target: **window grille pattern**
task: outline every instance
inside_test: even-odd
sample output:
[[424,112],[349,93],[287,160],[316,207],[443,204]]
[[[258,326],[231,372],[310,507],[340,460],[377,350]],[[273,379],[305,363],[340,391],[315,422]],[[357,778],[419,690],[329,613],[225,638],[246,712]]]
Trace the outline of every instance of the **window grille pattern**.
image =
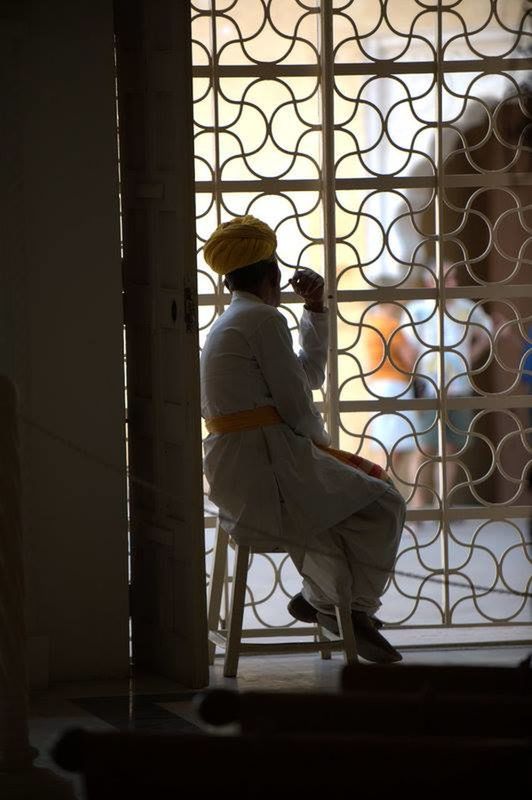
[[[266,219],[277,231],[284,287],[281,310],[295,334],[302,309],[286,283],[294,267],[309,266],[325,276],[331,323],[327,384],[315,395],[335,442],[386,466],[409,501],[409,511],[395,573],[383,600],[383,618],[403,630],[483,629],[503,626],[514,635],[529,635],[532,550],[530,535],[532,284],[532,125],[530,3],[486,0],[192,0],[192,14],[200,339],[230,298],[202,260],[201,246],[217,223],[247,212]],[[248,624],[288,624],[284,600],[298,588],[299,580],[285,556],[256,556],[250,572]]]

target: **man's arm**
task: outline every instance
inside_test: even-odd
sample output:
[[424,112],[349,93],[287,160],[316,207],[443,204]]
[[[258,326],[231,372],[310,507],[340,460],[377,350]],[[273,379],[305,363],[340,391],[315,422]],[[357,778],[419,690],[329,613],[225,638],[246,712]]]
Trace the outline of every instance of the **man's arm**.
[[300,322],[299,337],[300,350],[297,356],[306,374],[311,389],[318,389],[324,384],[328,344],[328,328],[329,324],[328,313],[325,309],[321,312],[312,312],[305,308]]
[[307,376],[300,360],[294,352],[290,333],[286,322],[280,313],[268,319],[261,325],[250,339],[250,345],[272,396],[273,401],[283,421],[297,433],[310,438],[317,444],[330,445],[330,438],[325,429],[322,418],[314,404]]
[[487,353],[490,347],[490,341],[488,335],[483,331],[479,331],[475,330],[471,335],[471,348],[469,358],[469,368],[478,367],[479,363]]
[[300,348],[298,357],[307,377],[311,389],[317,389],[321,387],[325,379],[325,370],[327,358],[328,338],[328,313],[324,306],[324,280],[319,274],[309,269],[303,268],[297,270],[293,278],[289,281],[295,293],[305,301],[304,309],[300,324],[299,337]]
[[490,336],[493,337],[496,329],[493,318],[479,305],[472,310],[468,321],[475,324],[470,324],[469,328],[470,340],[469,367],[479,366],[479,364],[490,349]]

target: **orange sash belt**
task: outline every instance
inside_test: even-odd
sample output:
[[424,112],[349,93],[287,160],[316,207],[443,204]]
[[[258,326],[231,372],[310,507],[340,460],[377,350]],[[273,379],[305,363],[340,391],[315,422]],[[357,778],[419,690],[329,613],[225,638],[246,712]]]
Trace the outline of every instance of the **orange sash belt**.
[[[206,426],[209,433],[214,434],[223,434],[256,429],[282,423],[283,421],[276,408],[272,406],[264,406],[253,409],[206,419]],[[392,483],[387,473],[378,465],[360,456],[338,449],[321,445],[315,445],[320,449],[340,461],[348,465],[361,470],[371,476]]]

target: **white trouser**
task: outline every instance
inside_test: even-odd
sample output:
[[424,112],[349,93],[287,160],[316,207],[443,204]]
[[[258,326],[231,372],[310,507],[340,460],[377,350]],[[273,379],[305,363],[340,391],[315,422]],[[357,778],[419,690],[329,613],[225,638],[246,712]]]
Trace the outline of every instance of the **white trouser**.
[[392,572],[400,540],[405,517],[405,501],[395,488],[390,487],[383,495],[343,521],[318,536],[304,547],[290,544],[287,549],[297,569],[304,579],[302,594],[312,606],[325,613],[334,613],[334,606],[342,604],[372,614],[381,606],[380,598]]

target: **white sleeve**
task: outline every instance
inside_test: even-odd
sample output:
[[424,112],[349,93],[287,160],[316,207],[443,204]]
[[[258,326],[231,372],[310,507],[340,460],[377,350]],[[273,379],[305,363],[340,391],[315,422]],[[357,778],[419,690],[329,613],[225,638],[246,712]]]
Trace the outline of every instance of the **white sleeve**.
[[284,422],[297,433],[307,437],[317,444],[330,445],[330,438],[325,429],[322,418],[314,404],[306,372],[293,349],[291,335],[285,319],[279,314],[266,320],[250,338],[250,345],[277,409]]
[[326,310],[322,313],[309,311],[304,308],[300,323],[299,334],[300,351],[297,356],[307,376],[310,388],[317,389],[323,385],[325,378],[325,372],[327,357],[329,322],[329,316]]

